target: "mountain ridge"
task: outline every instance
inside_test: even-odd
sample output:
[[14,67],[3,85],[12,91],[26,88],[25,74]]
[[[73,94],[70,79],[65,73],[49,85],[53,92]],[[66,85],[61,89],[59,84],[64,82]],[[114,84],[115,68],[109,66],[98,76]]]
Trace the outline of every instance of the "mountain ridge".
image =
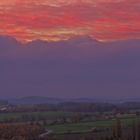
[[113,99],[105,98],[99,98],[95,97],[91,98],[86,97],[84,98],[85,97],[77,98],[58,98],[54,97],[40,96],[28,96],[24,97],[11,99],[6,100],[11,104],[21,105],[32,104],[53,104],[66,103],[70,102],[81,103],[116,103],[114,104],[123,103],[138,103],[140,102],[140,98],[122,98],[124,99],[118,98],[119,99],[111,98]]

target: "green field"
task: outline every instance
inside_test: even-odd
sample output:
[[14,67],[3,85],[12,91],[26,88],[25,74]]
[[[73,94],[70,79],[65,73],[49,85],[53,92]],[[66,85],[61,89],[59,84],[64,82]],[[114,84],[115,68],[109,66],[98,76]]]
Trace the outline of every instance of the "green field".
[[[115,118],[113,121],[113,119],[111,120],[103,120],[99,121],[85,122],[81,122],[73,124],[69,124],[53,125],[47,126],[46,129],[52,130],[55,132],[53,133],[59,134],[72,133],[76,133],[91,132],[92,129],[96,128],[98,130],[104,130],[108,128],[111,128],[115,123]],[[121,121],[123,126],[127,126],[131,125],[134,121],[136,121],[140,120],[140,118],[132,117],[133,118],[129,118],[125,117],[127,118],[122,118]]]
[[113,123],[113,121],[97,121],[95,122],[83,122],[72,124],[55,125],[45,127],[48,128],[46,129],[52,130],[56,133],[58,134],[69,133],[78,133],[87,132],[91,131],[91,129],[96,127],[97,128],[102,128],[102,129],[107,127],[108,125],[108,127],[112,125]]
[[0,116],[0,121],[11,120],[11,119],[19,121],[21,121],[24,117],[28,119],[30,118],[34,118],[34,120],[38,120],[39,118],[54,119],[64,117],[69,117],[73,115],[75,113],[67,112],[59,112],[61,111],[57,112],[52,111],[48,112],[31,112],[15,113],[1,113]]
[[[44,127],[49,130],[53,130],[53,132],[57,134],[74,133],[79,133],[90,132],[95,128],[100,131],[103,130],[110,128],[115,124],[115,119],[106,120],[108,119],[98,120],[95,119],[91,120],[83,120],[77,123],[68,123],[68,122],[63,124],[63,123],[58,124],[58,123],[49,124]],[[62,118],[67,117],[69,118],[77,115],[77,113],[69,112],[62,112],[60,111],[56,112],[52,111],[54,112],[32,112],[14,113],[1,113],[0,116],[0,121],[3,122],[9,122],[7,121],[8,119],[10,123],[12,119],[12,122],[23,122],[23,120],[30,122],[29,120],[36,121],[34,122],[39,121],[45,118],[45,119],[54,121],[58,119],[58,118]],[[128,126],[134,122],[134,121],[139,120],[140,120],[140,118],[137,117],[133,114],[125,114],[122,118],[121,116],[121,121],[123,126]],[[94,115],[98,113],[89,113],[94,119]],[[83,114],[82,112],[81,114]],[[87,114],[86,112],[85,114]]]

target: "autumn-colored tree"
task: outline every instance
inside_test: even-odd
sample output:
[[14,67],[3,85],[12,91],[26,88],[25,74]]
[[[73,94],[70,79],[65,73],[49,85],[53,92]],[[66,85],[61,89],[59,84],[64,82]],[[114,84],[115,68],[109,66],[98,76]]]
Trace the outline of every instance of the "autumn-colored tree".
[[116,123],[116,129],[117,139],[121,139],[122,137],[122,127],[120,119],[117,118]]

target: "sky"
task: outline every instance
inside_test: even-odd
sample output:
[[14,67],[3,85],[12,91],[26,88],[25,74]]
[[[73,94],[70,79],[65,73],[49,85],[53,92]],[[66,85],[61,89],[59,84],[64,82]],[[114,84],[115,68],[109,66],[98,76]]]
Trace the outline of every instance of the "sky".
[[96,98],[132,98],[140,98],[140,67],[139,63],[140,57],[140,4],[139,0],[68,0],[5,0],[1,0],[0,3],[0,80],[0,98],[15,98],[27,96],[42,96],[66,98],[77,98],[81,97]]
[[22,44],[18,42],[12,38],[6,37],[0,37],[0,97],[5,99],[8,98],[18,98],[28,96],[41,96],[63,98],[87,98],[114,99],[135,98],[140,99],[140,67],[139,63],[140,57],[140,40],[133,40],[121,41],[105,43],[98,42],[87,37],[75,38],[65,42],[61,41],[62,42],[48,43],[39,41],[35,41],[31,43],[27,44]]
[[0,3],[0,35],[7,35],[14,37],[22,42],[26,42],[38,39],[50,41],[54,41],[67,40],[76,36],[89,36],[100,41],[112,41],[116,40],[140,38],[140,4],[139,0],[79,0],[45,0],[1,0]]

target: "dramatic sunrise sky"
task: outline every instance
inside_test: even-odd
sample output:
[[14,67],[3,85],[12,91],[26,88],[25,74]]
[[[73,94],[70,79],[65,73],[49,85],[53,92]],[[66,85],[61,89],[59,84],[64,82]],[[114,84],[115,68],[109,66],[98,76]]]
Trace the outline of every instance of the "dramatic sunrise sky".
[[140,0],[0,0],[0,98],[13,98],[27,96],[42,96],[74,98],[85,97],[113,98],[140,97],[140,17]]
[[66,40],[74,36],[84,36],[88,35],[98,40],[105,41],[115,40],[122,39],[133,39],[140,38],[140,0],[0,0],[0,35],[10,35],[23,42],[38,39],[53,41]]

